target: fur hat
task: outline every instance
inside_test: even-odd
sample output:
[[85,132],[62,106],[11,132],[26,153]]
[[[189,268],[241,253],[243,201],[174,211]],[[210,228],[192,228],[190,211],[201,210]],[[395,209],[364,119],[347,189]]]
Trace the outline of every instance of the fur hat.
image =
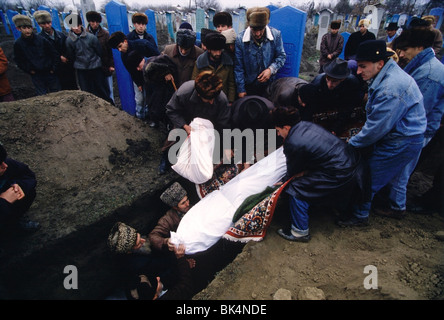
[[196,34],[193,30],[185,29],[178,29],[176,33],[176,42],[179,47],[186,49],[191,48],[194,46],[196,39]]
[[86,18],[88,22],[97,22],[101,23],[102,22],[102,18],[101,14],[95,11],[88,11],[86,14]]
[[225,25],[231,27],[232,25],[232,17],[230,13],[226,12],[219,12],[215,14],[213,18],[213,24],[216,28],[219,25]]
[[394,52],[387,51],[387,46],[385,40],[368,40],[361,43],[358,48],[355,61],[367,61],[376,62],[381,60],[385,60],[387,58],[392,56]]
[[126,35],[122,32],[121,31],[117,31],[113,33],[112,33],[108,41],[108,43],[112,49],[113,48],[116,49],[119,44],[123,42],[127,39]]
[[396,38],[392,44],[393,48],[397,49],[404,50],[408,48],[422,47],[427,48],[433,46],[435,35],[433,31],[428,28],[413,28],[405,30]]
[[218,32],[214,33],[211,33],[207,34],[203,40],[203,43],[208,50],[221,50],[225,48],[226,40],[225,36]]
[[18,14],[14,16],[13,17],[12,19],[14,24],[16,27],[31,26],[32,28],[32,22],[30,18],[28,16],[20,14]]
[[161,194],[160,198],[163,202],[171,207],[176,207],[179,203],[187,194],[186,190],[177,182],[175,182],[167,189]]
[[368,19],[361,19],[358,24],[359,27],[363,26],[367,29],[369,28],[370,24],[370,20]]
[[40,24],[48,22],[52,22],[52,18],[50,13],[48,11],[44,10],[39,10],[34,12],[33,16],[37,23]]
[[0,144],[0,164],[4,162],[7,157],[7,153],[5,147],[4,149],[3,145]]
[[135,24],[135,23],[142,24],[148,24],[148,18],[146,14],[142,13],[139,13],[137,12],[133,14],[132,19],[132,23]]
[[264,7],[257,7],[247,10],[247,19],[248,25],[252,28],[256,28],[265,27],[269,22],[270,15],[270,11],[268,8]]
[[332,29],[340,29],[341,25],[341,21],[339,20],[335,20],[331,22],[330,27]]
[[427,16],[423,16],[421,19],[426,21],[430,23],[430,25],[433,25],[436,21],[435,16],[431,15],[425,15]]
[[225,30],[220,33],[225,36],[226,40],[226,44],[234,44],[236,39],[236,33],[234,29],[232,28]]
[[117,222],[112,228],[108,237],[108,246],[112,252],[122,254],[130,252],[135,245],[137,240],[137,231],[133,228],[121,222]]
[[223,82],[221,78],[215,74],[210,71],[202,71],[195,79],[195,88],[200,96],[206,99],[213,99],[220,94],[223,87]]

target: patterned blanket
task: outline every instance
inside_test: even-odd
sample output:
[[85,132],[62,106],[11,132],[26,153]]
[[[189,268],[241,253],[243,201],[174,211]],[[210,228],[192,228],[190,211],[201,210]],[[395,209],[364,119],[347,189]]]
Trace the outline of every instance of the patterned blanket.
[[235,177],[239,172],[238,166],[234,164],[219,164],[214,170],[212,178],[205,183],[201,184],[196,184],[196,189],[198,196],[202,199],[208,194],[215,190],[218,190],[225,184]]
[[292,179],[290,179],[280,187],[266,197],[234,223],[225,234],[223,238],[228,240],[242,242],[257,241],[261,241],[265,236],[272,219],[276,206],[279,197],[287,185]]

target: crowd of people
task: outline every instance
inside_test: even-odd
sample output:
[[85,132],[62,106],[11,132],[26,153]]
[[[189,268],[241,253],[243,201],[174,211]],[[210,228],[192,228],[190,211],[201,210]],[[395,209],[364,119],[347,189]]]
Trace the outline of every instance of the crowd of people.
[[[228,129],[276,129],[277,146],[282,146],[286,158],[287,174],[278,184],[290,181],[285,189],[289,199],[290,225],[278,230],[278,234],[288,241],[310,241],[309,212],[312,206],[323,205],[335,208],[344,214],[337,225],[352,227],[368,225],[370,213],[390,218],[403,219],[407,209],[416,212],[444,211],[442,204],[430,201],[430,194],[443,194],[443,163],[437,168],[433,188],[421,199],[407,200],[407,184],[418,163],[428,156],[427,147],[443,142],[444,86],[444,65],[435,57],[442,46],[442,34],[434,28],[429,16],[413,19],[409,26],[400,32],[395,24],[388,24],[386,37],[379,39],[368,30],[370,21],[364,19],[359,22],[359,30],[351,34],[346,44],[339,32],[341,21],[331,21],[331,31],[322,37],[319,74],[310,82],[295,77],[275,78],[287,59],[281,32],[269,25],[270,13],[268,8],[256,7],[246,10],[247,28],[237,35],[233,29],[231,15],[225,11],[216,13],[212,22],[217,29],[202,32],[202,45],[196,45],[196,33],[187,22],[182,23],[176,33],[176,43],[167,46],[160,53],[152,36],[146,32],[147,16],[141,12],[133,15],[134,31],[128,34],[117,32],[110,35],[100,26],[101,16],[96,12],[87,12],[88,27],[84,29],[78,16],[67,36],[52,29],[50,15],[39,10],[33,15],[42,29],[40,35],[34,34],[30,17],[20,15],[14,16],[14,23],[23,35],[14,44],[15,60],[18,66],[30,75],[38,94],[79,87],[113,103],[111,74],[114,70],[111,47],[120,51],[123,64],[130,74],[136,94],[136,116],[149,122],[154,129],[163,123],[168,129],[183,129],[189,135],[193,129],[189,124],[196,118],[208,119],[217,131]],[[127,299],[188,299],[194,294],[191,272],[197,262],[186,255],[186,247],[171,244],[170,232],[177,229],[182,218],[191,208],[186,191],[177,181],[160,196],[161,200],[171,208],[159,221],[148,237],[144,238],[132,227],[120,222],[114,226],[108,239],[109,248],[123,259],[131,280],[127,288]],[[0,192],[1,218],[22,217],[35,197],[35,177],[27,166],[6,157],[3,146],[0,150]],[[177,140],[165,139],[158,173],[162,174],[169,170],[168,150]],[[239,169],[246,170],[255,163],[255,156],[243,154]],[[376,206],[372,199],[384,188],[387,200],[384,205]],[[34,183],[27,183],[14,175],[25,175],[33,178]],[[222,158],[231,159],[234,151],[228,148],[222,154]],[[1,101],[11,101],[11,92],[5,90]],[[36,229],[36,223],[22,221],[22,226]],[[338,58],[343,50],[346,59]]]

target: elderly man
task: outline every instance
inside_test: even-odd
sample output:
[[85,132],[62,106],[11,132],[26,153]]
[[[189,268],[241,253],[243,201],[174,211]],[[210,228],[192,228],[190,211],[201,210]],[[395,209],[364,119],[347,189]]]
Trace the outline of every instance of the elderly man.
[[358,24],[359,30],[351,34],[345,46],[344,50],[344,54],[345,60],[355,60],[356,54],[359,46],[362,42],[370,40],[375,40],[376,36],[372,32],[368,31],[370,24],[370,20],[366,19],[361,19]]
[[162,54],[168,55],[177,66],[178,73],[175,79],[172,74],[167,75],[166,81],[167,80],[173,81],[178,89],[183,83],[191,80],[194,66],[197,59],[204,51],[204,50],[195,45],[196,39],[196,34],[193,30],[187,29],[178,29],[176,33],[176,44],[171,44],[166,46]]
[[358,68],[357,73],[366,81],[370,81],[368,101],[366,106],[367,118],[362,130],[349,141],[350,145],[358,149],[370,148],[370,154],[367,161],[370,172],[371,188],[370,199],[355,208],[353,217],[347,220],[339,221],[340,226],[358,226],[367,224],[374,195],[381,189],[387,185],[390,190],[389,194],[390,208],[373,208],[374,212],[379,215],[401,219],[405,216],[407,184],[413,169],[407,165],[416,159],[415,165],[422,148],[427,121],[421,92],[413,78],[402,70],[390,56],[394,53],[386,51],[386,43],[382,39],[363,42],[359,47],[357,53]]
[[284,65],[286,59],[281,32],[273,27],[269,27],[270,12],[268,8],[262,8],[256,7],[247,10],[247,15],[248,27],[237,36],[235,44],[235,56],[236,60],[235,69],[235,79],[237,87],[238,97],[241,98],[247,95],[257,95],[264,96],[268,85],[272,83],[278,70]]

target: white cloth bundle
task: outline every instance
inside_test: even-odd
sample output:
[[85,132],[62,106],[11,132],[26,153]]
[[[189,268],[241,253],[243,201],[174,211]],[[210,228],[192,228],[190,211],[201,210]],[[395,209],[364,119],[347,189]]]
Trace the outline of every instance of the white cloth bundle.
[[201,184],[212,178],[213,172],[213,154],[215,143],[215,138],[214,127],[210,120],[199,118],[195,118],[190,124],[192,129],[190,134],[180,148],[177,161],[171,168],[178,173],[178,174],[196,184]]
[[242,172],[218,190],[212,192],[206,196],[190,209],[187,214],[183,217],[176,232],[171,232],[171,241],[176,245],[185,244],[186,254],[192,254],[205,251],[217,242],[226,232],[232,226],[232,218],[237,209],[248,196],[261,192],[268,186],[272,186],[283,178],[286,173],[286,158],[281,147],[246,170]]

